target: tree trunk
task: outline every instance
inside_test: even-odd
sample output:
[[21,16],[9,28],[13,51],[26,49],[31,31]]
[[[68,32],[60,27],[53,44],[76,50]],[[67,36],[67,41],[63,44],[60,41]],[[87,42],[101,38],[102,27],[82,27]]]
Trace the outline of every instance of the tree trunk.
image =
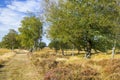
[[78,53],[79,54],[80,54],[81,48],[80,46],[77,47]]
[[56,48],[55,51],[56,55],[58,52],[58,50]]
[[116,47],[116,41],[115,39],[114,44],[112,50],[112,58],[114,58],[115,51]]
[[91,52],[92,44],[91,40],[88,40],[87,42],[86,49],[86,53],[85,57],[88,58],[92,57],[91,56]]
[[64,53],[64,49],[60,49],[62,50],[62,55],[66,55]]
[[14,50],[14,46],[12,46],[12,53]]
[[80,54],[80,50],[78,50],[78,54]]
[[14,44],[12,40],[11,49],[13,53],[14,50]]

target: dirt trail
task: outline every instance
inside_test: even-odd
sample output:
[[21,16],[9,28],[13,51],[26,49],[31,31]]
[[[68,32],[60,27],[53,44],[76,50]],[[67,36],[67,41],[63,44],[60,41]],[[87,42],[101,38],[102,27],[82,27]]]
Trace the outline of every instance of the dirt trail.
[[14,56],[14,58],[4,65],[2,66],[0,66],[0,80],[42,80],[37,72],[37,71],[35,67],[30,61],[28,57],[25,53],[24,51],[22,54],[16,54],[16,56]]

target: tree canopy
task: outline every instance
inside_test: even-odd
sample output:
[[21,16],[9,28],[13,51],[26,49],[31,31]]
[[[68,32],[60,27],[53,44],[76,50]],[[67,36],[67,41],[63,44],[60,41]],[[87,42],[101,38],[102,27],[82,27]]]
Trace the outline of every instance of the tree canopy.
[[26,48],[33,48],[34,46],[34,48],[38,47],[40,42],[41,42],[42,38],[43,30],[43,24],[40,20],[40,19],[34,16],[29,16],[31,17],[24,17],[24,18],[21,22],[22,25],[21,26],[19,29],[20,34],[19,37],[21,40],[21,45]]
[[[86,57],[89,57],[91,54],[91,49],[96,49],[101,51],[105,51],[111,49],[113,44],[112,40],[114,39],[110,36],[114,35],[114,31],[116,32],[117,26],[119,29],[120,8],[119,1],[115,0],[76,0],[68,0],[64,1],[62,0],[58,0],[58,4],[57,2],[56,4],[48,1],[48,6],[46,10],[47,17],[47,21],[51,23],[50,27],[48,31],[49,38],[53,39],[57,39],[65,43],[65,42],[69,42],[75,46],[78,50],[84,49],[86,52]],[[118,33],[120,32],[119,30]]]
[[17,48],[21,47],[20,46],[19,40],[17,40],[18,34],[14,29],[10,29],[8,34],[4,36],[1,43],[1,47],[6,48],[12,49]]

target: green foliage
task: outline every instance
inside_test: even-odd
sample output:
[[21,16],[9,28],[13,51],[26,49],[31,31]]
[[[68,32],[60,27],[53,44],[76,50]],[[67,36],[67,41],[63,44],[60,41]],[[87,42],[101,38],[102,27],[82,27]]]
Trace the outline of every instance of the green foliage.
[[59,49],[60,51],[60,42],[57,40],[52,40],[49,44],[48,46],[50,47],[48,48],[55,49],[56,52],[56,54]]
[[98,50],[104,52],[108,52],[106,51],[112,49],[112,41],[105,37],[103,37],[101,36],[98,40],[94,40],[93,45],[93,49]]
[[45,47],[46,47],[46,43],[44,42],[40,42],[39,44],[39,48],[42,49]]
[[2,46],[2,42],[0,42],[0,49]]
[[52,49],[56,49],[55,50],[57,54],[57,51],[61,49],[62,51],[63,56],[64,54],[64,50],[67,49],[71,49],[71,45],[69,43],[65,42],[55,39],[53,40],[49,43],[48,47]]
[[[81,50],[81,48],[84,48],[89,55],[91,53],[91,49],[97,49],[101,51],[106,51],[112,48],[112,40],[116,39],[111,37],[116,32],[116,29],[119,30],[115,27],[119,27],[120,10],[119,1],[112,0],[108,1],[104,0],[99,1],[89,0],[79,0],[81,1],[75,0],[68,0],[64,1],[58,0],[58,2],[57,4],[50,2],[48,2],[47,13],[46,11],[47,16],[47,20],[51,23],[48,33],[49,38],[54,39],[56,39],[61,41],[64,43],[68,42],[72,44],[79,50]],[[120,31],[117,31],[119,33]]]
[[36,16],[31,16],[29,17],[24,17],[24,18],[21,22],[22,25],[21,26],[19,29],[20,35],[19,34],[19,38],[21,41],[21,45],[26,48],[29,48],[34,46],[34,48],[40,45],[37,44],[41,41],[42,37],[43,30],[42,23],[41,21],[40,23],[40,19],[35,17]]
[[18,34],[15,30],[11,29],[10,29],[9,33],[3,37],[1,44],[1,47],[6,48],[12,49],[20,47],[20,43],[17,39]]

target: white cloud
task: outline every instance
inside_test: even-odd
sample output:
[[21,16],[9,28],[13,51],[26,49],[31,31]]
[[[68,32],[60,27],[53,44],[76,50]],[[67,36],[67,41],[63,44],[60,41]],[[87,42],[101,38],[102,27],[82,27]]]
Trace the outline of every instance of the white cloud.
[[7,5],[8,8],[12,10],[14,10],[20,12],[24,12],[28,11],[32,12],[35,11],[40,10],[40,3],[35,1],[36,0],[28,0],[24,2],[20,2],[16,1],[12,2],[12,4],[11,5]]
[[[20,22],[20,20],[26,15],[20,14],[22,13],[18,13],[9,9],[5,8],[6,9],[2,9],[2,11],[0,15],[0,22],[5,25],[7,26],[8,24],[9,28],[11,24],[12,25],[17,26]],[[0,27],[1,27],[1,26],[0,25]]]
[[22,1],[12,0],[12,2],[8,2],[9,4],[5,6],[7,7],[1,8],[0,6],[0,34],[3,34],[1,35],[0,35],[0,39],[1,41],[1,37],[7,33],[9,29],[13,29],[17,30],[18,27],[20,27],[20,22],[26,14],[24,14],[28,12],[26,11],[32,12],[36,12],[42,10],[42,8],[41,4],[42,0],[32,0]]

